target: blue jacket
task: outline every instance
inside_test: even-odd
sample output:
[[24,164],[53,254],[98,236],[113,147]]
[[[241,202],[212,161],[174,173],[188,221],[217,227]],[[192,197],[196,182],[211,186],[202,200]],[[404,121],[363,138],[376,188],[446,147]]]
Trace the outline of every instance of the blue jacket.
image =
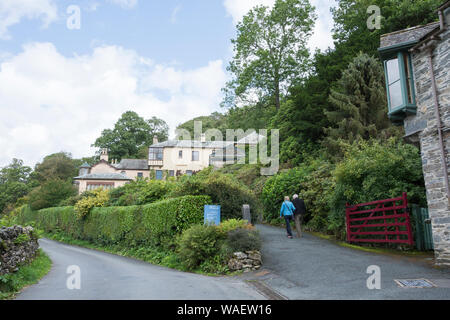
[[292,216],[295,210],[295,208],[292,202],[288,201],[284,201],[281,207],[280,212],[280,217],[285,216]]

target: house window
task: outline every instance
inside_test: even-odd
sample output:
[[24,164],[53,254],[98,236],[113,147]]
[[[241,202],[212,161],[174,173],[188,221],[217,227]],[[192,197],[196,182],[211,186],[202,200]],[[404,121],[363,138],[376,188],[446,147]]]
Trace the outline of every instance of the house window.
[[401,122],[409,114],[415,114],[416,110],[416,106],[412,68],[411,57],[409,53],[405,52],[398,52],[393,55],[389,56],[384,62],[386,78],[386,85],[388,101],[389,113],[388,113],[391,120]]
[[179,152],[179,159],[182,159],[183,157],[183,152],[181,149]]
[[137,175],[138,178],[143,178],[143,172],[138,172]]
[[163,171],[161,170],[156,170],[156,180],[162,180],[163,178]]
[[158,161],[162,161],[163,159],[163,148],[149,148],[149,160]]
[[192,151],[192,161],[199,161],[199,151]]
[[186,175],[191,176],[192,176],[193,173],[192,170],[186,170]]
[[169,170],[169,175],[170,177],[174,177],[175,173],[175,171],[173,170]]

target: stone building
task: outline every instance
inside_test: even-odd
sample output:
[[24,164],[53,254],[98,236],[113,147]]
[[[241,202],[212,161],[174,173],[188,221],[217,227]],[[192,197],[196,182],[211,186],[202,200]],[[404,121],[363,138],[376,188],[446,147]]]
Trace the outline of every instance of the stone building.
[[398,31],[381,36],[379,52],[384,62],[385,70],[389,112],[389,117],[394,123],[403,125],[405,129],[405,138],[410,142],[420,146],[429,213],[432,227],[436,264],[443,266],[450,266],[450,195],[448,174],[450,163],[449,155],[450,145],[450,13],[450,1],[446,1],[437,11],[436,16],[439,21]]

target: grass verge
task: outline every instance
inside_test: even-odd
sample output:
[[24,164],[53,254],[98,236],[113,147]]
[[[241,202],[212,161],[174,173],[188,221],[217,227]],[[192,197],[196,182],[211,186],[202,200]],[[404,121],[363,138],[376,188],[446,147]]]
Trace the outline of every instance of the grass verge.
[[39,249],[38,253],[34,260],[31,263],[21,266],[17,272],[0,276],[0,300],[10,300],[14,298],[22,289],[28,286],[36,283],[50,271],[52,263],[49,257],[40,249]]
[[132,258],[150,263],[156,265],[158,265],[185,272],[195,273],[210,276],[225,276],[223,275],[232,276],[243,272],[231,272],[225,268],[223,268],[217,272],[208,272],[202,269],[188,270],[181,262],[176,252],[169,250],[165,250],[160,247],[126,247],[122,245],[103,245],[97,244],[84,240],[74,239],[65,235],[62,233],[45,233],[41,236],[49,239],[60,242],[81,247],[92,249],[117,255]]

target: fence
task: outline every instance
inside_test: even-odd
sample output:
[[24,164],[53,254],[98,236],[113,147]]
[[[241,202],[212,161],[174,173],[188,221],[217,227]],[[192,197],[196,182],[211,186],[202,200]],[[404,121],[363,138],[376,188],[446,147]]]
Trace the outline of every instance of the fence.
[[417,249],[423,251],[429,250],[433,250],[434,248],[432,234],[431,221],[429,217],[428,210],[427,208],[421,208],[417,205],[412,205],[411,208],[412,215],[414,219],[416,231],[415,229],[415,240]]
[[391,243],[404,243],[410,245],[414,243],[407,206],[408,206],[406,192],[401,197],[381,200],[365,203],[358,204],[352,206],[347,203],[346,208],[347,242],[353,242]]

